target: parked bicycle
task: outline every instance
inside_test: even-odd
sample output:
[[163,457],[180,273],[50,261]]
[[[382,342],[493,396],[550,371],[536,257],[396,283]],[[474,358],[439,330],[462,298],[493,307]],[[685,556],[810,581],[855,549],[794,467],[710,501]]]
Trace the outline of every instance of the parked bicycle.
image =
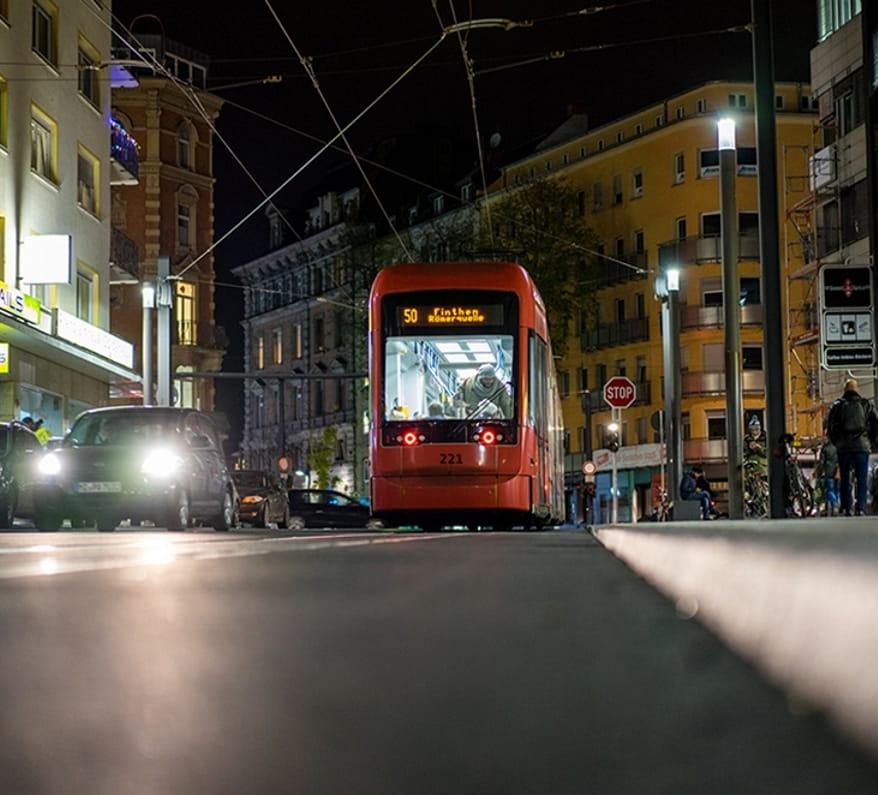
[[670,521],[673,503],[670,499],[666,488],[659,486],[657,493],[658,499],[655,501],[651,518],[652,521]]
[[815,507],[815,500],[814,491],[798,463],[798,455],[792,445],[793,438],[792,434],[783,434],[779,441],[784,459],[784,493],[787,516],[803,518],[813,515]]

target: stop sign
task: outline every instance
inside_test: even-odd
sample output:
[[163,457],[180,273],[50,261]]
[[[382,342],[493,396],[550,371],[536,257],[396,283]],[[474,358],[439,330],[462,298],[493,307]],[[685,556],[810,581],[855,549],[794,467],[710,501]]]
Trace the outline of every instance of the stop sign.
[[635,385],[631,380],[624,376],[614,376],[607,381],[604,386],[603,391],[604,400],[613,408],[626,408],[632,405],[636,398],[636,390]]

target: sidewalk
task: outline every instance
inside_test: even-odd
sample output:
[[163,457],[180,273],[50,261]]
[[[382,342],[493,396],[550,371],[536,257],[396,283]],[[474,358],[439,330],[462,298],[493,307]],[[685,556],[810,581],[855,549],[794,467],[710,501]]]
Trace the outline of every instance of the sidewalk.
[[867,517],[660,523],[592,527],[592,534],[609,550],[673,601],[680,617],[697,619],[789,695],[790,709],[797,712],[822,711],[843,733],[878,758],[878,517]]

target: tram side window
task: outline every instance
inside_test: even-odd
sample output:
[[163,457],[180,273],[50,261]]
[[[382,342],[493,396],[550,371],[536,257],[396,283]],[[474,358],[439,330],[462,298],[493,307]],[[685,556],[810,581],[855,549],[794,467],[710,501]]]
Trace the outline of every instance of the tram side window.
[[514,418],[514,392],[512,386],[514,359],[513,337],[503,333],[483,336],[444,334],[432,336],[389,336],[385,342],[384,374],[385,420],[404,420],[424,418],[431,420],[470,418]]
[[528,402],[529,412],[528,420],[531,425],[540,428],[546,428],[548,424],[547,409],[543,398],[545,385],[548,377],[547,366],[548,357],[546,344],[532,332],[529,338],[529,369],[528,390],[529,398]]

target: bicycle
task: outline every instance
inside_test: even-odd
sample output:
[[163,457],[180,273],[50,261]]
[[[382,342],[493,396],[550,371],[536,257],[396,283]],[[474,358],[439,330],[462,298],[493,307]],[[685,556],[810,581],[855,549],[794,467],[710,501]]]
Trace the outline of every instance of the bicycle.
[[667,490],[663,487],[659,487],[658,492],[658,499],[654,504],[651,520],[657,522],[670,520],[673,504],[670,500]]
[[792,447],[793,435],[785,434],[780,437],[784,458],[784,493],[787,516],[801,518],[810,516],[814,513],[815,505],[814,491],[798,464],[798,456]]

